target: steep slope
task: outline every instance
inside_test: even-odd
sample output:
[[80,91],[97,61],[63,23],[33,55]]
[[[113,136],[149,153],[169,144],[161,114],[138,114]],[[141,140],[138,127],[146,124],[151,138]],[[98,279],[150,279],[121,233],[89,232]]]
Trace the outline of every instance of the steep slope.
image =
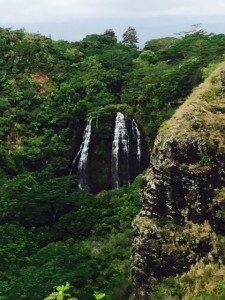
[[225,65],[223,61],[206,81],[196,88],[185,103],[180,107],[172,118],[162,126],[156,139],[151,158],[151,165],[145,177],[145,185],[142,191],[142,197],[143,203],[141,211],[134,221],[133,270],[133,277],[136,288],[136,299],[141,300],[149,299],[151,288],[163,277],[182,273],[188,270],[190,266],[201,259],[206,262],[219,260],[220,250],[219,234],[225,234],[225,192],[225,110],[224,75]]

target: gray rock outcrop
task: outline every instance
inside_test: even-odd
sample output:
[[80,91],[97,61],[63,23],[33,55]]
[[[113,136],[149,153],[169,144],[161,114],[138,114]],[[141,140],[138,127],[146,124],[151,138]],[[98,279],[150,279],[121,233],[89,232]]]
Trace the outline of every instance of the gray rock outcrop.
[[217,234],[225,235],[225,109],[225,97],[221,87],[220,75],[225,67],[223,62],[206,81],[196,88],[186,102],[178,109],[173,117],[160,128],[151,156],[151,165],[145,176],[145,185],[142,191],[142,208],[139,214],[133,222],[134,233],[133,250],[133,265],[132,274],[135,286],[135,296],[137,300],[148,300],[152,286],[165,276],[173,276],[187,271],[191,265],[202,259],[206,262],[218,260],[220,251],[217,241]]

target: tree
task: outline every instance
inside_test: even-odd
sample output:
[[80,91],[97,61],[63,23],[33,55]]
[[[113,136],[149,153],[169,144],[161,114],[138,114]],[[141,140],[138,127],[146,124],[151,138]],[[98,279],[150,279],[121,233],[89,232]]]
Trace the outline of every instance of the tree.
[[178,38],[172,37],[163,37],[165,38],[153,39],[151,40],[146,42],[144,49],[145,50],[150,50],[154,52],[156,52],[169,47],[178,40]]
[[112,40],[113,41],[116,43],[117,41],[117,35],[116,37],[115,33],[113,29],[107,29],[104,33],[104,35],[109,36]]
[[122,43],[127,46],[135,48],[137,48],[137,45],[136,45],[138,42],[137,33],[135,29],[136,28],[134,28],[130,26],[124,33],[123,35],[123,39]]

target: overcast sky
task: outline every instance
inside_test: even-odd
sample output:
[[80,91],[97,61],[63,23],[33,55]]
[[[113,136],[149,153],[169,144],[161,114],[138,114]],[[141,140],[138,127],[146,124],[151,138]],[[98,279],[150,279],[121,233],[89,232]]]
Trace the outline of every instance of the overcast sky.
[[146,41],[156,37],[171,36],[177,32],[188,30],[192,24],[201,23],[202,27],[210,32],[221,33],[225,33],[225,0],[122,0],[0,0],[0,27],[24,28],[31,32],[39,32],[48,36],[50,33],[53,39],[61,39],[77,41],[85,37],[86,35],[95,33],[99,34],[103,33],[106,29],[113,28],[120,41],[124,31],[130,26],[135,27],[140,41],[141,46]]

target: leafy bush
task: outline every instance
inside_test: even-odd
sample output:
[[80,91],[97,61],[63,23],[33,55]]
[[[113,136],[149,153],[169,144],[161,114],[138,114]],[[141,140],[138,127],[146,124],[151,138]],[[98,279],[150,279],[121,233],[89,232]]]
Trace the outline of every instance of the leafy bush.
[[165,279],[160,283],[159,283],[152,288],[150,299],[153,300],[177,300],[181,299],[182,295],[182,290],[179,284],[177,283],[175,278],[173,277],[169,277]]
[[202,153],[201,158],[199,162],[199,165],[202,166],[212,166],[213,162],[212,163],[212,158],[207,154],[203,154]]

